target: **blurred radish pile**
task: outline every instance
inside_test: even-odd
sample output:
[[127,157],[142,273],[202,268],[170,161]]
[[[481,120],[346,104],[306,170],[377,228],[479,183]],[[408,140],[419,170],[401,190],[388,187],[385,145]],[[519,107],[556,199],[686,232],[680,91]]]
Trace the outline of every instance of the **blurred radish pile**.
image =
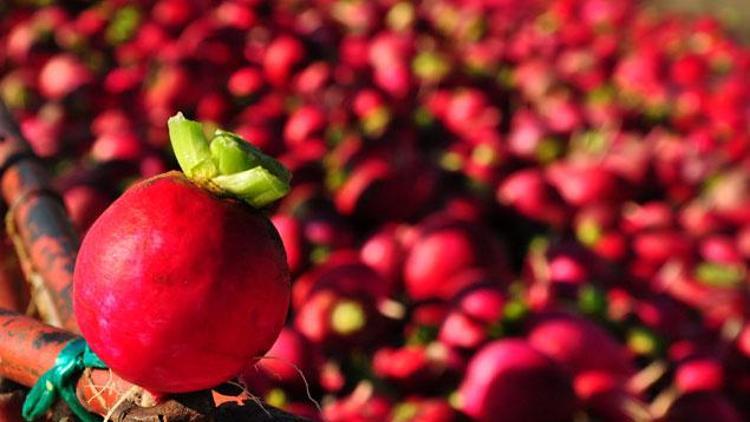
[[[105,207],[133,182],[173,168],[165,122],[177,109],[212,126],[230,128],[284,163],[294,174],[292,192],[271,211],[294,276],[289,322],[266,359],[250,363],[241,378],[250,391],[274,405],[311,418],[335,421],[646,421],[750,421],[750,334],[747,267],[750,249],[750,51],[731,40],[714,20],[654,16],[627,0],[335,0],[302,1],[106,0],[40,6],[17,0],[0,4],[0,95],[15,112],[34,150],[50,164],[75,224],[82,235]],[[295,366],[302,372],[323,409],[319,415]]]

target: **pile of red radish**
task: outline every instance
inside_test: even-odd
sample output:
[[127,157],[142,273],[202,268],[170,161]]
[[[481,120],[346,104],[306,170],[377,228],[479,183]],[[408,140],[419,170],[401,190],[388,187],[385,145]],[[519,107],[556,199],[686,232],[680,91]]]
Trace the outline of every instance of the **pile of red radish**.
[[[35,151],[49,162],[83,242],[76,273],[76,315],[90,346],[119,374],[157,394],[206,388],[235,377],[268,403],[315,420],[348,421],[741,421],[750,419],[750,279],[750,49],[736,43],[713,18],[658,15],[635,0],[284,0],[108,0],[40,5],[13,0],[0,6],[0,97],[12,107]],[[179,109],[204,127],[178,116],[166,123]],[[254,189],[239,182],[261,182]]]

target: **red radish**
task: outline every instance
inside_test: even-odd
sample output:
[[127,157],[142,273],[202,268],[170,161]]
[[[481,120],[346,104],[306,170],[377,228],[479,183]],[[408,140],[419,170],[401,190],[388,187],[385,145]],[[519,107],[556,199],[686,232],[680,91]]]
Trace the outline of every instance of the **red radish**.
[[736,346],[739,352],[745,356],[745,357],[750,358],[750,323],[745,324],[741,331],[738,335],[736,341]]
[[249,386],[255,387],[257,386],[266,390],[279,385],[294,391],[305,392],[304,377],[310,382],[315,380],[312,376],[315,370],[315,355],[311,346],[302,335],[290,328],[284,328],[281,332],[273,345],[264,357],[254,362],[252,366],[244,370],[241,377]]
[[228,90],[235,96],[240,97],[252,95],[262,88],[263,84],[263,76],[260,70],[252,67],[247,67],[236,70],[230,77],[228,84]]
[[140,140],[137,136],[129,132],[121,131],[119,132],[104,133],[96,139],[91,149],[91,156],[96,160],[102,162],[114,160],[134,160],[139,158],[143,152],[144,148]]
[[332,402],[324,407],[322,416],[325,421],[332,422],[381,422],[387,420],[391,411],[392,405],[389,399],[384,396],[376,394],[371,384],[367,382],[361,382],[350,395]]
[[470,362],[464,379],[459,390],[459,408],[471,417],[482,422],[497,421],[499,416],[508,421],[517,421],[554,422],[572,420],[577,405],[570,379],[554,362],[522,340],[499,340],[487,345],[478,352]]
[[562,364],[574,373],[596,370],[602,371],[625,377],[631,375],[634,371],[633,365],[630,361],[624,347],[604,330],[586,319],[569,314],[551,314],[542,316],[532,322],[532,327],[528,334],[528,340],[530,344]]
[[[177,158],[186,175],[175,172],[166,173],[136,184],[111,205],[93,225],[81,245],[74,273],[74,303],[76,317],[90,346],[112,369],[125,379],[156,393],[193,391],[214,386],[235,375],[253,359],[261,356],[270,348],[281,329],[287,313],[290,293],[288,266],[279,235],[265,216],[249,205],[259,208],[287,192],[289,176],[282,167],[232,134],[219,131],[208,145],[200,124],[185,119],[179,114],[169,121],[170,135]],[[246,204],[227,196],[241,198]]]
[[[595,417],[599,420],[604,420],[614,422],[631,422],[638,416],[643,417],[647,411],[644,404],[625,390],[625,386],[617,376],[610,373],[599,371],[585,371],[575,376],[574,385],[577,396],[583,401],[588,414]],[[640,412],[640,415],[633,412]]]
[[471,348],[477,347],[488,338],[491,325],[500,321],[505,300],[500,290],[491,286],[478,285],[470,288],[458,298],[456,306],[443,322],[439,334],[440,341],[448,345],[456,347]]
[[88,82],[92,79],[91,73],[75,56],[68,54],[60,54],[50,59],[41,70],[39,76],[39,88],[43,95],[52,99],[61,99]]
[[30,115],[21,119],[20,124],[22,133],[29,141],[34,152],[41,157],[52,157],[59,153],[62,149],[62,134],[64,129],[63,124],[64,115],[59,107],[54,105],[49,105],[44,108],[36,115]]
[[[427,165],[417,152],[410,147],[389,150],[366,150],[361,153],[366,157],[352,166],[349,176],[335,194],[336,208],[344,215],[356,214],[364,219],[376,221],[391,220],[402,220],[413,216],[425,207],[434,196],[437,184],[437,173]],[[390,205],[398,203],[398,208]]]
[[368,238],[360,248],[360,260],[378,273],[390,285],[395,287],[399,285],[400,277],[402,270],[403,262],[404,248],[402,243],[399,238],[400,227],[396,225],[384,225],[378,231]]
[[304,274],[296,280],[293,288],[292,303],[295,309],[300,306],[316,291],[329,290],[341,294],[352,296],[366,297],[374,301],[380,301],[392,293],[391,286],[372,269],[363,263],[355,253],[344,251],[340,251],[331,255],[325,263]]
[[731,403],[723,396],[717,393],[709,392],[699,392],[685,395],[676,400],[662,421],[667,422],[702,422],[706,421],[719,422],[741,422],[743,419]]
[[668,229],[672,227],[674,223],[674,216],[672,211],[667,204],[660,202],[650,202],[642,205],[632,203],[628,203],[623,206],[622,213],[622,229],[626,232],[631,234],[643,231],[650,230]]
[[446,317],[441,326],[438,337],[441,342],[449,346],[458,348],[471,349],[478,347],[483,342],[487,339],[487,329],[483,324],[479,323],[463,313],[457,312],[452,312]]
[[163,25],[170,27],[177,27],[180,25],[184,25],[195,11],[194,6],[195,3],[191,1],[181,0],[159,0],[154,6],[151,13],[154,19]]
[[729,265],[736,264],[741,265],[743,261],[742,257],[736,246],[736,242],[732,237],[720,235],[715,235],[705,238],[700,245],[700,253],[704,259],[721,264]]
[[300,270],[305,263],[305,259],[304,255],[307,251],[307,246],[303,240],[301,224],[296,218],[282,214],[278,214],[271,217],[271,221],[276,229],[279,233],[282,240],[291,272],[295,273]]
[[296,110],[289,118],[286,123],[284,130],[284,136],[290,146],[295,146],[300,144],[311,136],[325,127],[326,123],[326,116],[321,110],[313,106],[303,106]]
[[292,75],[295,65],[302,61],[305,55],[305,50],[303,44],[297,39],[291,36],[285,35],[278,37],[271,42],[266,51],[263,60],[263,66],[265,74],[269,82],[275,85],[282,85],[286,83]]
[[105,78],[103,84],[105,91],[116,94],[122,94],[127,91],[132,90],[140,86],[144,78],[145,72],[141,69],[136,67],[134,68],[115,68],[108,73]]
[[106,195],[92,186],[82,185],[78,185],[66,190],[63,195],[63,198],[70,217],[78,233],[82,234],[86,232],[91,225],[107,207],[111,201]]
[[359,297],[343,295],[331,290],[321,290],[311,294],[303,304],[296,308],[295,328],[310,341],[328,350],[347,350],[355,345],[359,347],[368,346],[378,337],[382,320],[379,316],[371,300]]
[[310,65],[298,73],[293,84],[298,92],[305,94],[314,94],[321,89],[325,88],[331,73],[330,66],[324,62],[315,62]]
[[433,398],[426,398],[412,397],[403,402],[396,405],[393,409],[390,420],[394,422],[454,422],[457,418],[456,411],[445,401]]
[[547,183],[542,173],[539,169],[530,168],[517,171],[508,176],[499,186],[497,192],[497,201],[512,207],[519,213],[526,217],[548,223],[557,226],[562,224],[567,219],[568,211],[553,188]]
[[401,386],[416,388],[430,379],[431,366],[430,359],[427,352],[427,347],[420,345],[413,345],[400,348],[395,348],[385,347],[377,350],[372,359],[373,371],[376,375],[384,379],[391,380]]
[[575,163],[559,161],[549,166],[546,173],[549,182],[557,188],[563,198],[570,204],[576,206],[582,206],[597,201],[608,201],[614,199],[620,192],[615,176],[601,165],[584,163]]
[[413,300],[422,300],[432,298],[450,299],[466,286],[462,277],[456,277],[466,270],[477,269],[485,271],[488,276],[497,278],[505,283],[508,272],[508,263],[502,243],[486,228],[469,222],[438,215],[422,223],[420,236],[411,249],[406,259],[404,270],[404,278],[407,292]]
[[698,358],[689,360],[680,364],[677,369],[675,375],[675,384],[682,392],[709,391],[720,391],[724,382],[724,378],[723,369],[721,363],[715,359],[705,358]]

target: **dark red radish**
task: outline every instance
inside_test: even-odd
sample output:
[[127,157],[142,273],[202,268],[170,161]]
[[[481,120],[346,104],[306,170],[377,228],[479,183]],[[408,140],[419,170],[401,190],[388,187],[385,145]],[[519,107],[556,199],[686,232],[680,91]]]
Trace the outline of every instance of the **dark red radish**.
[[708,358],[695,358],[681,363],[677,368],[675,372],[675,384],[681,391],[687,393],[699,391],[720,391],[724,383],[724,372],[721,362],[716,359]]
[[90,70],[76,57],[71,54],[61,54],[53,57],[48,61],[40,71],[38,85],[40,90],[43,95],[51,99],[56,100],[63,98],[85,84],[91,81],[92,77]]
[[630,359],[624,346],[618,343],[616,339],[594,323],[581,317],[570,314],[559,313],[538,316],[531,321],[530,329],[527,337],[530,344],[566,367],[574,373],[596,370],[615,374],[622,377],[626,377],[633,374],[634,366]]
[[151,13],[155,21],[167,27],[175,27],[186,24],[193,14],[197,12],[193,2],[182,0],[159,0],[154,6]]
[[666,337],[673,339],[683,338],[688,335],[695,332],[694,321],[690,312],[690,308],[684,304],[666,295],[652,295],[654,296],[642,298],[635,306],[634,311],[642,324],[649,328]]
[[298,272],[306,262],[306,254],[308,249],[306,243],[303,238],[301,223],[293,217],[282,214],[278,214],[271,217],[271,221],[281,237],[287,257],[287,261],[291,272],[294,273]]
[[282,409],[294,415],[299,416],[308,420],[312,422],[320,422],[322,421],[320,412],[317,407],[313,404],[308,402],[303,402],[297,401],[295,402],[288,402],[283,404]]
[[503,244],[491,231],[481,225],[440,215],[435,216],[420,225],[420,234],[407,256],[404,268],[404,280],[407,292],[412,299],[417,301],[433,298],[451,299],[454,295],[467,286],[465,277],[457,277],[467,270],[482,270],[488,276],[498,280],[501,284],[506,283],[509,271],[508,260]]
[[[417,151],[410,147],[401,147],[390,151],[382,148],[363,150],[360,154],[362,158],[355,156],[347,177],[336,192],[334,197],[337,210],[344,215],[355,215],[371,221],[403,220],[412,217],[424,208],[436,194],[438,178],[435,170],[427,164]],[[393,204],[400,204],[396,208]]]
[[104,162],[118,160],[135,160],[141,157],[144,151],[144,147],[140,139],[135,134],[128,132],[122,131],[120,132],[104,133],[96,139],[91,149],[91,157],[97,161]]
[[315,134],[323,129],[326,125],[326,117],[322,110],[314,106],[303,106],[293,112],[287,121],[284,128],[284,137],[290,147],[299,145]]
[[310,294],[300,306],[295,306],[296,313],[294,321],[295,328],[314,344],[322,347],[327,351],[345,351],[355,347],[359,348],[368,347],[376,341],[382,329],[383,318],[379,314],[372,300],[366,297],[348,296],[332,290],[320,290]]
[[493,324],[499,323],[502,316],[505,299],[500,289],[490,286],[477,285],[469,288],[457,298],[456,305],[443,322],[439,334],[440,341],[453,347],[474,348],[478,346],[492,335]]
[[289,175],[280,165],[231,134],[219,131],[209,145],[198,123],[187,120],[179,114],[169,121],[170,134],[177,158],[186,175],[176,172],[165,173],[135,185],[109,207],[91,227],[81,246],[75,267],[74,302],[76,317],[91,348],[121,377],[156,393],[193,391],[217,385],[235,375],[253,359],[261,356],[271,347],[284,323],[290,298],[289,272],[281,239],[269,220],[257,209],[280,197],[288,190]]
[[263,75],[261,71],[253,67],[246,67],[237,70],[231,75],[228,84],[228,89],[231,94],[237,97],[249,96],[259,91],[263,85]]
[[500,183],[497,192],[497,198],[500,203],[510,206],[523,216],[557,226],[562,224],[568,216],[568,211],[557,193],[547,182],[539,169],[530,168],[521,170],[511,174]]
[[612,201],[620,194],[622,190],[618,188],[618,182],[615,176],[601,165],[585,163],[575,163],[559,161],[554,163],[547,168],[546,175],[550,183],[555,186],[566,202],[574,206],[582,206],[597,201]]
[[435,378],[434,374],[430,374],[437,368],[432,367],[426,346],[420,345],[414,345],[400,348],[385,347],[376,351],[372,359],[372,364],[373,372],[379,377],[392,382],[398,385],[402,388],[418,388],[425,385],[425,383]]
[[378,273],[392,286],[399,286],[404,258],[404,247],[399,238],[399,232],[403,228],[397,225],[384,225],[376,232],[369,237],[360,248],[360,259]]
[[285,327],[280,333],[274,344],[263,357],[253,361],[251,366],[243,371],[240,378],[244,383],[252,388],[260,388],[264,391],[274,387],[283,386],[285,389],[305,393],[305,380],[311,383],[315,382],[314,373],[315,373],[316,355],[312,346],[301,334],[291,328]]
[[288,35],[283,35],[274,39],[267,47],[263,60],[263,70],[268,81],[273,84],[279,86],[285,84],[291,77],[295,66],[303,60],[305,56],[305,50],[303,44],[295,37]]
[[750,322],[749,324],[745,324],[741,331],[738,335],[736,341],[736,346],[740,353],[744,355],[745,357],[750,358]]
[[622,211],[622,228],[625,232],[634,233],[649,230],[669,229],[673,227],[675,216],[673,212],[666,203],[659,202],[651,202],[641,205],[630,203],[624,205]]
[[577,404],[570,379],[561,368],[549,358],[532,347],[525,340],[497,340],[483,347],[470,361],[465,377],[459,389],[459,409],[477,421],[496,421],[500,416],[503,420],[514,421],[555,422],[572,420]]
[[633,238],[632,246],[634,253],[644,260],[660,264],[671,258],[683,258],[690,254],[692,247],[690,239],[682,233],[672,230],[658,230],[656,231],[644,232],[637,235]]
[[454,311],[447,316],[440,327],[438,338],[442,343],[452,347],[468,349],[473,349],[477,347],[488,338],[487,328],[482,324],[462,313]]
[[577,375],[574,380],[575,393],[583,403],[587,414],[601,420],[605,420],[609,422],[630,422],[650,417],[645,404],[626,390],[626,386],[618,376],[607,372],[599,371],[586,371]]
[[85,185],[72,186],[64,192],[63,197],[69,215],[78,233],[82,234],[86,232],[91,225],[107,207],[112,199],[99,190],[91,186]]
[[719,422],[741,422],[743,419],[730,401],[720,394],[712,392],[696,392],[698,393],[687,394],[682,396],[675,401],[669,409],[666,415],[662,420],[664,422],[702,422],[706,421]]
[[720,235],[715,235],[705,238],[700,245],[700,254],[705,259],[719,264],[730,265],[742,265],[743,257],[737,249],[736,240],[730,236]]
[[435,398],[412,397],[394,406],[389,419],[394,422],[454,422],[458,417],[456,412],[447,401]]
[[416,305],[411,311],[408,325],[405,328],[405,337],[409,339],[411,343],[418,344],[426,344],[437,339],[440,326],[446,318],[451,310],[451,306],[448,302],[440,301],[429,301]]
[[373,386],[368,382],[364,381],[357,386],[352,393],[347,396],[331,402],[324,407],[322,414],[324,420],[330,422],[381,422],[387,420],[392,408],[392,403],[388,398],[375,392]]
[[59,153],[63,149],[62,140],[62,134],[64,130],[63,121],[64,115],[59,106],[51,105],[46,105],[38,114],[25,116],[20,119],[20,127],[23,134],[29,141],[34,153],[41,157],[52,157]]
[[377,302],[384,299],[393,292],[392,286],[372,269],[361,261],[356,253],[347,251],[340,251],[332,254],[325,263],[305,273],[295,281],[292,293],[292,304],[295,309],[299,308],[314,292],[327,290],[340,294],[367,298],[372,301]]

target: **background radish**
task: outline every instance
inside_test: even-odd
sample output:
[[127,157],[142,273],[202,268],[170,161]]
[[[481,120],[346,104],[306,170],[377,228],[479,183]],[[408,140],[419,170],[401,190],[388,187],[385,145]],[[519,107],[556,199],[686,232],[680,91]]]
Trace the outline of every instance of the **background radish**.
[[[289,361],[304,370],[312,395],[328,417],[350,420],[470,420],[475,410],[455,400],[462,378],[470,385],[467,366],[497,342],[523,342],[526,357],[540,355],[575,388],[577,420],[656,420],[689,416],[718,419],[729,409],[750,421],[750,211],[750,49],[723,28],[723,16],[738,17],[747,0],[545,0],[421,1],[101,0],[70,2],[8,0],[0,3],[0,100],[9,105],[34,151],[43,160],[81,235],[110,202],[132,187],[95,228],[81,255],[79,313],[93,345],[116,367],[156,389],[196,388],[230,376],[236,360],[251,366],[283,323],[286,331],[273,350],[282,360],[262,359],[248,388],[268,404],[308,416],[314,407]],[[65,300],[73,265],[60,266],[50,243],[26,222],[44,217],[21,209],[15,217],[21,237],[37,239],[35,267]],[[253,301],[229,288],[243,271],[252,281],[284,275],[278,241],[265,216],[282,238],[293,288],[288,316],[271,304],[284,302],[284,287],[263,287]],[[16,176],[14,160],[27,158],[0,147],[11,168],[0,174],[0,191],[11,205],[17,192],[32,204],[38,200],[33,178]],[[504,402],[512,412],[528,397],[548,407],[535,391],[496,388],[482,403]],[[521,385],[539,385],[537,372],[505,370],[524,365],[506,357],[486,366]],[[720,17],[672,15],[657,7],[664,1],[686,7],[702,2]],[[233,308],[263,312],[263,330],[252,324],[232,333]],[[173,149],[165,121],[179,108],[203,123],[173,126]],[[9,271],[1,290],[12,305],[23,279]],[[58,301],[64,323],[75,327],[71,302]],[[172,174],[138,184],[180,164],[188,179]],[[149,256],[122,257],[130,241]],[[253,147],[278,160],[295,174],[294,180]],[[153,289],[140,282],[152,275],[163,275]],[[162,255],[149,249],[157,239],[165,244]],[[235,224],[233,209],[252,215]],[[262,214],[239,205],[240,200],[264,209]],[[0,256],[0,264],[16,259],[12,251]],[[180,311],[172,325],[163,315]],[[148,222],[127,220],[136,212]],[[164,384],[179,379],[195,386]],[[289,191],[276,207],[269,202]],[[527,414],[529,422],[548,415]]]
[[499,340],[485,346],[474,356],[467,369],[466,375],[459,389],[459,405],[462,411],[479,421],[494,421],[499,419],[511,421],[560,421],[571,420],[576,407],[576,402],[570,378],[555,363],[522,340]]

